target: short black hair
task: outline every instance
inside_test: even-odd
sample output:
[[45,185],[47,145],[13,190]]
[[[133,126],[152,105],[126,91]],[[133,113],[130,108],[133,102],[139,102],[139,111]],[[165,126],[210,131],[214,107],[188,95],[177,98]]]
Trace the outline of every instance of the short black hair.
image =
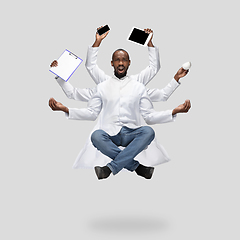
[[113,54],[112,55],[112,59],[113,61],[113,57],[115,53],[119,51],[123,51],[127,53],[129,59],[130,61],[130,58],[128,52],[125,50],[120,48],[116,50],[115,50]]

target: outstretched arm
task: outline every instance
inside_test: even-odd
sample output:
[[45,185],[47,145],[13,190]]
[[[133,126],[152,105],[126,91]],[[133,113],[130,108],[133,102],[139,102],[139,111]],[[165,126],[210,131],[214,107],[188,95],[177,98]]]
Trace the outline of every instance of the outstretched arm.
[[99,106],[91,107],[93,106],[88,106],[88,108],[77,109],[75,108],[68,108],[59,102],[57,102],[54,98],[50,98],[49,103],[50,108],[54,111],[61,111],[65,112],[68,119],[75,120],[84,120],[95,121],[98,116],[101,110],[101,105]]
[[73,108],[68,108],[59,102],[57,102],[54,98],[50,98],[49,103],[50,108],[54,111],[61,111],[65,112],[68,119],[77,120],[86,120],[95,121],[98,116],[102,108],[102,103],[100,95],[99,96],[98,91],[91,99],[88,103],[88,107],[86,108],[79,109]]
[[180,86],[180,82],[179,81],[180,79],[188,74],[189,70],[185,70],[182,68],[180,68],[168,85],[162,89],[147,89],[147,92],[152,102],[167,101],[168,99],[176,89]]
[[174,121],[175,118],[177,113],[181,113],[185,112],[185,113],[189,111],[190,107],[191,107],[190,100],[186,100],[185,103],[180,105],[172,110],[162,111],[158,112],[154,110],[153,105],[146,91],[144,91],[141,97],[140,102],[140,111],[146,123],[150,125],[154,124],[165,123],[169,122]]
[[[69,82],[65,82],[64,80],[59,77],[56,77],[56,80],[61,87],[65,94],[69,99],[72,99],[80,101],[88,102],[96,92],[96,88],[84,88],[82,89],[73,87]],[[54,60],[50,65],[50,67],[57,67],[58,65],[58,64],[57,60]]]

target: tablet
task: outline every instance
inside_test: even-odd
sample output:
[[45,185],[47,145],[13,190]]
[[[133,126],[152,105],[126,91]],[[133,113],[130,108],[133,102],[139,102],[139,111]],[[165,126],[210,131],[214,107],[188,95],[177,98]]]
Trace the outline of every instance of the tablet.
[[147,46],[147,45],[151,38],[152,34],[153,33],[147,33],[143,30],[136,27],[133,27],[127,39],[127,40],[142,46]]

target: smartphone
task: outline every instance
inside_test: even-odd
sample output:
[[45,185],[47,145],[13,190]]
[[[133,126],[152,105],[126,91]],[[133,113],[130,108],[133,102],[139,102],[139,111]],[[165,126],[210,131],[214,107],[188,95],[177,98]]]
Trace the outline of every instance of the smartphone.
[[105,33],[110,30],[109,26],[107,25],[105,25],[105,26],[101,28],[98,30],[97,31],[99,35],[101,35]]
[[127,40],[131,41],[142,46],[147,46],[147,45],[151,38],[152,34],[153,33],[147,33],[143,30],[135,27],[133,27],[129,35]]

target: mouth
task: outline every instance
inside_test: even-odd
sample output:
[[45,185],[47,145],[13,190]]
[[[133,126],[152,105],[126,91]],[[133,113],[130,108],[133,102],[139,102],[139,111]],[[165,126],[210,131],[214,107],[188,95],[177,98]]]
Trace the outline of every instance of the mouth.
[[125,72],[125,67],[121,66],[117,68],[118,72],[121,74]]

